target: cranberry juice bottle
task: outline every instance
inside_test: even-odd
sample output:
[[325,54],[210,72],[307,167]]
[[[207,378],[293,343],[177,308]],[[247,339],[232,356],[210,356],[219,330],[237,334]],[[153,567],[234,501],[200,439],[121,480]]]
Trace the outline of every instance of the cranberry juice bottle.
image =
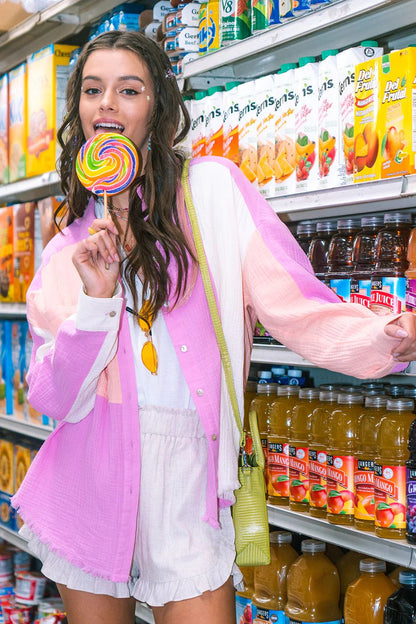
[[341,219],[337,221],[337,233],[332,236],[329,247],[328,258],[329,270],[326,281],[333,291],[337,294],[341,301],[350,302],[351,278],[353,267],[352,255],[354,239],[360,228],[360,220],[349,218],[347,219]]
[[353,269],[351,281],[351,288],[350,299],[351,303],[358,303],[366,307],[370,308],[371,290],[371,279],[375,264],[375,243],[377,235],[383,224],[383,217],[372,216],[374,217],[363,217],[361,220],[361,230],[354,239],[352,258],[353,262]]

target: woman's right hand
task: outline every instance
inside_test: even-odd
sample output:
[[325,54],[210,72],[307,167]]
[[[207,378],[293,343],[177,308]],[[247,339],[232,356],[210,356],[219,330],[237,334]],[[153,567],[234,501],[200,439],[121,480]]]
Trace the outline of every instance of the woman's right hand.
[[117,251],[117,244],[118,232],[116,227],[110,218],[95,219],[91,225],[91,230],[96,231],[87,238],[82,240],[76,245],[72,260],[82,280],[85,292],[89,296],[93,297],[106,298],[112,297],[115,289],[119,273],[119,264],[120,260]]

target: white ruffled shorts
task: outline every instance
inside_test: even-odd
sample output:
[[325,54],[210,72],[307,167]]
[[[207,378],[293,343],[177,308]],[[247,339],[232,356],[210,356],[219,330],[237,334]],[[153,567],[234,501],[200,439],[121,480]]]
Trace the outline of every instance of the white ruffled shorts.
[[205,498],[207,475],[207,440],[196,411],[148,407],[140,409],[141,451],[141,489],[139,506],[140,528],[137,532],[130,578],[127,583],[116,583],[88,574],[54,553],[24,524],[19,534],[28,540],[30,551],[43,562],[42,572],[45,576],[72,589],[122,598],[133,597],[152,606],[162,606],[168,602],[188,599],[219,588],[232,574],[236,588],[240,586],[242,576],[235,562],[234,529],[229,508],[220,510],[220,529],[215,529],[202,520],[205,512]]

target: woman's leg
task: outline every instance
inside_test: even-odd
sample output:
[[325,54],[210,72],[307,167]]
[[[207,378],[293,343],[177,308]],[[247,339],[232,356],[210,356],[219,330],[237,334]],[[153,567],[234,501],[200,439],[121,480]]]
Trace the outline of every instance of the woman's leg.
[[224,585],[213,591],[208,591],[197,597],[176,602],[170,602],[162,607],[153,607],[153,612],[155,620],[155,624],[225,624],[235,624],[236,619],[235,610],[235,597],[232,579],[230,578]]
[[107,595],[97,594],[69,589],[65,585],[57,584],[59,592],[64,603],[67,615],[68,624],[134,624],[135,620],[135,608],[136,602],[134,598],[115,598]]

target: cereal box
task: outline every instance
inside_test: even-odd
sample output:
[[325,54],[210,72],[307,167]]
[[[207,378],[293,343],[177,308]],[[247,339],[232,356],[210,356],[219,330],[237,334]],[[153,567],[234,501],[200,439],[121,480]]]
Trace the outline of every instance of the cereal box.
[[24,384],[26,372],[25,331],[25,321],[14,321],[12,324],[12,366],[13,370],[12,374],[13,380],[13,417],[18,420],[27,421],[27,405]]
[[13,225],[13,253],[14,275],[14,300],[17,302],[25,302],[28,288],[34,276],[34,232],[35,202],[27,202],[22,204],[18,204],[13,207],[14,214]]
[[13,206],[0,208],[0,301],[7,302],[14,301],[13,256]]
[[8,76],[6,74],[0,77],[0,184],[7,184],[9,180],[8,154],[9,146],[9,106],[8,83]]
[[14,509],[10,506],[10,494],[0,492],[0,525],[1,525],[11,530],[15,530],[15,517],[16,513]]
[[1,438],[0,441],[0,490],[8,494],[14,494],[14,474],[13,451],[13,443],[7,439]]
[[8,73],[9,89],[9,182],[26,177],[27,156],[26,152],[27,142],[27,74],[26,63],[23,63]]
[[21,443],[14,444],[14,491],[17,491],[22,483],[25,476],[30,466],[31,462],[32,449],[30,443],[22,439]]
[[54,220],[54,216],[55,212],[63,200],[63,196],[51,196],[37,201],[37,207],[40,219],[40,224],[43,248],[48,244],[48,243],[58,231],[57,227]]
[[55,164],[60,150],[57,138],[57,132],[65,114],[65,100],[66,88],[70,73],[69,61],[71,53],[77,46],[57,45],[52,44],[31,55],[28,59],[28,159],[27,168],[28,176],[38,175],[55,169]]

